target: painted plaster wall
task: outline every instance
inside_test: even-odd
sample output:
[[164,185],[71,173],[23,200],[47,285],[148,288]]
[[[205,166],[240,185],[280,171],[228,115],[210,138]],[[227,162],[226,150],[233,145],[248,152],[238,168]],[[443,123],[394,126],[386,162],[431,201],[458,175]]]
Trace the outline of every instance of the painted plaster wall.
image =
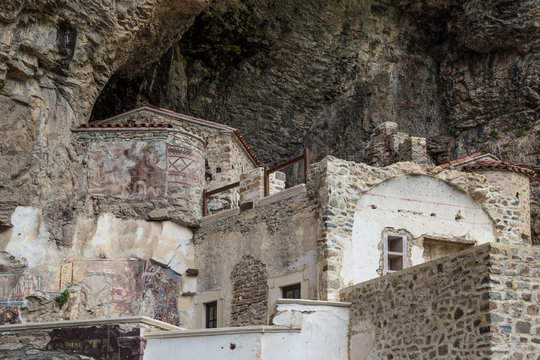
[[[182,360],[186,359],[209,360],[234,360],[238,359],[247,360],[257,360],[261,359],[263,333],[252,333],[250,334],[227,334],[211,336],[202,336],[186,337],[174,339],[155,339],[151,338],[147,340],[146,346],[143,359],[147,360],[160,359],[173,359]],[[234,345],[234,349],[230,348]]]
[[430,260],[424,257],[423,237],[453,241],[458,240],[473,241],[477,244],[495,241],[494,226],[492,220],[479,205],[463,192],[438,179],[423,175],[402,175],[390,179],[365,192],[357,203],[351,240],[343,242],[343,262],[341,272],[344,285],[348,286],[377,277],[382,274],[383,237],[385,232],[392,233],[403,233],[407,235],[407,250],[408,266],[413,266]]
[[108,129],[76,129],[77,152],[84,156],[85,173],[81,183],[86,193],[86,201],[91,207],[90,211],[97,213],[110,212],[122,217],[127,217],[159,220],[166,219],[173,219],[193,226],[201,215],[202,191],[205,185],[205,140],[198,135],[181,129],[126,129],[122,128]]
[[[176,117],[152,111],[142,110],[136,112],[117,117],[107,122],[116,123],[170,123],[179,126],[183,126],[195,129],[205,134],[208,138],[208,144],[204,161],[205,179],[206,183],[205,188],[211,190],[238,181],[241,173],[249,171],[257,166],[253,161],[235,135],[232,131],[227,129],[199,124]],[[234,205],[237,205],[239,195],[237,188],[215,196],[209,199],[209,203],[211,212],[230,208]]]
[[148,335],[144,359],[191,359],[212,360],[216,359],[271,360],[293,359],[298,360],[325,360],[329,359],[342,360],[348,359],[347,340],[347,333],[349,318],[349,307],[337,306],[322,304],[278,304],[276,316],[273,321],[278,327],[229,328],[204,330],[195,332],[176,332],[176,334]]
[[503,243],[516,244],[524,243],[519,230],[519,221],[515,219],[514,211],[518,211],[518,204],[513,197],[508,197],[501,193],[499,188],[490,185],[483,175],[452,170],[444,170],[440,167],[410,162],[400,162],[381,168],[338,159],[329,155],[320,162],[312,165],[308,175],[308,192],[313,194],[319,209],[319,223],[317,247],[319,261],[317,270],[319,299],[334,300],[339,299],[339,290],[345,287],[342,274],[343,260],[346,255],[344,250],[352,240],[356,211],[356,206],[364,194],[377,185],[401,175],[424,175],[438,179],[464,192],[485,211],[488,216],[493,220],[495,241]]
[[[12,217],[13,228],[0,234],[0,251],[5,251],[13,257],[12,262],[19,264],[19,267],[5,268],[0,273],[0,283],[12,284],[9,289],[3,289],[0,301],[4,308],[16,306],[18,313],[20,308],[30,306],[25,297],[35,294],[44,299],[47,305],[40,309],[38,300],[29,310],[35,314],[26,316],[44,320],[48,315],[52,321],[67,316],[63,312],[68,311],[69,317],[73,319],[99,316],[105,307],[100,294],[103,288],[98,281],[95,285],[92,281],[100,276],[108,277],[107,268],[103,266],[102,260],[120,263],[130,259],[152,260],[167,267],[178,276],[184,274],[186,269],[194,266],[194,249],[191,241],[193,232],[188,228],[169,221],[124,220],[105,213],[97,218],[83,217],[76,219],[75,234],[71,247],[59,246],[51,239],[42,217],[40,210],[28,207],[18,207]],[[53,299],[68,284],[73,285],[72,298],[83,300],[76,308],[59,310]],[[180,297],[182,291],[178,290],[176,299],[181,323],[190,326],[193,318],[193,303],[191,297]],[[73,281],[62,281],[62,268],[76,261],[80,263],[86,262],[87,276],[81,276]],[[129,292],[129,286],[122,284],[130,281],[131,273],[120,271],[113,287],[117,288],[116,292],[108,294],[113,298],[117,295],[121,297]],[[195,279],[183,277],[182,288],[194,287]],[[114,315],[122,316],[121,307],[115,307]],[[134,312],[126,308],[125,315]],[[25,322],[25,315],[21,314],[21,321]]]
[[[196,268],[200,270],[197,279],[197,294],[213,291],[218,291],[223,298],[223,326],[229,326],[232,296],[231,273],[244,256],[249,255],[266,265],[267,275],[270,283],[274,278],[300,272],[306,275],[300,278],[309,280],[309,298],[316,298],[316,267],[317,259],[316,246],[317,230],[316,207],[303,191],[296,196],[242,212],[238,215],[219,219],[210,223],[204,224],[194,234]],[[268,303],[269,309],[274,304]]]
[[324,360],[328,359],[343,360],[348,360],[348,343],[347,339],[349,322],[349,304],[341,304],[337,305],[328,302],[318,301],[295,302],[295,300],[278,300],[276,313],[272,320],[273,325],[302,328],[300,334],[285,339],[277,334],[272,334],[264,341],[264,349],[269,351],[264,358],[269,360],[292,359],[304,359],[308,360],[317,359]]

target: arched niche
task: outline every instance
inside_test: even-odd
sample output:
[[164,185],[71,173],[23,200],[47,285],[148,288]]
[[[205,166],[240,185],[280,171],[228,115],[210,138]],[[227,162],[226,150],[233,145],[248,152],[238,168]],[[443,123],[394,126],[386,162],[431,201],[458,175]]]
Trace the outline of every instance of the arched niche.
[[357,202],[351,239],[343,243],[343,258],[341,272],[343,284],[347,286],[371,279],[384,274],[385,240],[388,236],[403,236],[407,245],[403,252],[406,257],[406,267],[413,266],[461,249],[465,247],[496,241],[493,221],[480,205],[470,198],[467,194],[443,181],[426,175],[400,175],[383,182],[366,191]]

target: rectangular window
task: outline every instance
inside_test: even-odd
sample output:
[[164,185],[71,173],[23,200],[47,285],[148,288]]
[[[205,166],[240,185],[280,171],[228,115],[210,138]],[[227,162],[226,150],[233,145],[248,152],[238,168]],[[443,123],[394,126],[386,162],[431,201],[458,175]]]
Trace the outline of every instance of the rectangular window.
[[404,269],[407,267],[407,239],[406,235],[390,234],[386,234],[384,240],[384,268],[383,275]]
[[205,327],[208,328],[217,328],[217,301],[212,301],[214,302],[205,303]]
[[301,287],[300,283],[296,284],[295,284],[287,286],[281,288],[282,290],[282,298],[295,299],[301,299]]

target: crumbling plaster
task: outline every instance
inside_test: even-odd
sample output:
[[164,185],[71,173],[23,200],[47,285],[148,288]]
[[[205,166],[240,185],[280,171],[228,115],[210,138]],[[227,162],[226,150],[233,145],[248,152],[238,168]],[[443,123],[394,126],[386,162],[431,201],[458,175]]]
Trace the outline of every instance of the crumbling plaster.
[[440,180],[469,197],[481,207],[493,222],[495,229],[495,242],[518,244],[523,243],[519,230],[519,202],[513,197],[505,196],[498,187],[491,186],[483,175],[452,170],[445,170],[433,165],[425,165],[409,162],[403,162],[380,168],[338,159],[332,156],[328,156],[319,163],[313,165],[309,173],[308,187],[318,199],[320,215],[317,246],[318,250],[319,299],[328,300],[338,300],[338,292],[344,285],[342,277],[344,253],[346,246],[352,239],[356,207],[363,195],[378,184],[400,175],[423,175]]
[[[63,308],[60,312],[53,298],[66,286],[70,289],[71,297],[77,305],[67,309],[70,319],[82,317],[105,315],[103,301],[115,294],[101,286],[97,274],[101,272],[106,276],[106,271],[100,267],[99,259],[106,259],[112,263],[121,263],[129,259],[151,260],[168,268],[181,275],[194,265],[194,249],[191,241],[193,234],[189,228],[170,221],[123,220],[111,214],[104,214],[98,217],[80,217],[74,220],[75,224],[74,239],[71,247],[58,246],[51,238],[40,210],[27,207],[18,207],[12,217],[13,228],[0,234],[0,251],[6,251],[17,262],[25,266],[15,269],[4,269],[0,276],[20,282],[23,277],[32,279],[31,288],[26,289],[24,283],[23,290],[26,296],[35,294],[31,303],[26,299],[13,299],[9,293],[2,292],[2,299],[5,295],[9,306],[11,300],[16,300],[14,305],[27,307],[30,312],[45,313],[39,316],[48,316],[53,320],[67,317]],[[74,282],[59,283],[63,266],[74,259],[90,261],[88,276],[84,276]],[[193,303],[190,298],[181,298],[177,301],[182,323],[190,327],[193,317]],[[182,288],[194,287],[192,278],[182,281]],[[143,305],[140,310],[147,313]],[[26,319],[22,313],[21,321]],[[138,315],[129,313],[128,308],[127,315]],[[124,274],[128,279],[130,274]]]
[[344,285],[348,286],[383,275],[382,263],[384,234],[401,232],[407,235],[407,266],[413,266],[429,260],[424,258],[423,237],[453,241],[468,241],[478,244],[495,241],[495,228],[491,219],[479,205],[463,192],[441,180],[426,175],[399,175],[383,182],[366,191],[357,202],[351,238],[343,242],[343,261],[340,275]]

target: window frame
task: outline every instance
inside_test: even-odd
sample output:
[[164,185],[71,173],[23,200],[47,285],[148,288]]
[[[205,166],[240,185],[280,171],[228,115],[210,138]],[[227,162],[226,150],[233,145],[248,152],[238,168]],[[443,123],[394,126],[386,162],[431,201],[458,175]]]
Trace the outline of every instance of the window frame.
[[[281,298],[286,299],[302,299],[301,283],[300,282],[280,287],[281,294]],[[286,296],[286,293],[292,291],[293,296],[297,293],[298,297],[290,297]]]
[[[204,320],[205,328],[209,329],[210,328],[217,328],[218,326],[218,301],[216,300],[214,301],[207,302],[203,304],[204,308]],[[210,316],[212,309],[213,311],[213,317],[211,320]]]
[[[407,235],[395,233],[385,233],[383,240],[384,241],[383,248],[383,275],[389,274],[406,269],[408,265],[407,251],[408,247]],[[391,247],[390,241],[396,240],[401,239],[401,251],[395,251],[396,249],[391,250],[392,246]],[[391,269],[392,261],[394,259],[398,259],[401,258],[401,269]]]
[[217,301],[217,328],[223,327],[223,318],[224,314],[223,301],[224,295],[222,290],[213,290],[199,293],[194,296],[193,300],[195,307],[195,314],[194,320],[193,327],[199,329],[205,329],[206,323],[206,309],[205,304],[210,303]]

